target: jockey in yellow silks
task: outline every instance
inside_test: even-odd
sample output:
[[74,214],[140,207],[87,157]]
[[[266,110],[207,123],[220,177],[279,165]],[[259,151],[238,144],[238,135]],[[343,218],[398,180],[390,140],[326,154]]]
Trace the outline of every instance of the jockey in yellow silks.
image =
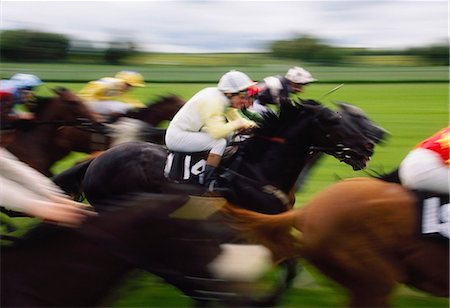
[[243,129],[247,129],[256,126],[255,122],[249,120],[242,117],[238,111],[251,105],[252,100],[249,96],[248,89],[256,84],[247,75],[239,71],[230,71],[222,76],[217,87],[209,87],[202,90],[197,93],[189,100],[183,106],[177,113],[172,120],[167,129],[165,140],[168,149],[172,151],[185,152],[192,152],[209,151],[205,169],[205,184],[208,188],[218,175],[216,169],[219,165],[227,144],[227,138],[237,131]]
[[450,142],[450,126],[437,132],[437,133],[421,142],[407,155],[400,165],[399,172],[400,179],[403,185],[412,189],[420,189],[433,191],[435,192],[449,194],[450,162],[449,154]]
[[129,94],[129,91],[134,87],[145,87],[144,79],[142,75],[133,71],[121,71],[114,77],[106,77],[90,82],[78,93],[80,97],[87,101],[89,106],[93,111],[106,117],[116,114],[124,114],[129,110],[135,108],[141,108],[146,106],[143,103]]

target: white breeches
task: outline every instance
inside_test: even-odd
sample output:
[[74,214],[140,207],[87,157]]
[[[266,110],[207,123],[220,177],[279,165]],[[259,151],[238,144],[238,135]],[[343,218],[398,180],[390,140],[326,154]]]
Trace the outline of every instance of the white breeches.
[[222,156],[227,144],[227,140],[224,138],[219,139],[215,139],[205,132],[195,132],[185,131],[175,126],[169,126],[166,133],[165,140],[168,149],[174,151],[187,152],[191,152],[210,151],[211,154],[216,154]]
[[404,186],[413,189],[422,189],[429,190],[441,193],[449,194],[449,187],[450,167],[444,164],[442,158],[436,153],[430,150],[418,148],[410,152],[402,162],[399,168],[399,176],[401,181]]
[[129,110],[133,108],[131,105],[119,101],[109,100],[104,100],[100,101],[93,101],[89,103],[88,104],[88,105],[93,112],[103,115],[109,115],[113,113],[117,113],[124,114]]

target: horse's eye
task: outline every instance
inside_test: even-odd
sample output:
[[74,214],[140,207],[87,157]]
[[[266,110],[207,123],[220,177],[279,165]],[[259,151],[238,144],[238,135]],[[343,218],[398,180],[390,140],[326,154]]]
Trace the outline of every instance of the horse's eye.
[[371,150],[373,150],[374,146],[374,144],[372,143],[368,143],[365,145],[366,149]]

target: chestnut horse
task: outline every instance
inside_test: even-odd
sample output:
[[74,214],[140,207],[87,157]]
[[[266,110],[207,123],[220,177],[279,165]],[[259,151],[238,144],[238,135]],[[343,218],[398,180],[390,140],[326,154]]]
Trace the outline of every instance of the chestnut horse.
[[[102,134],[78,127],[67,126],[60,129],[55,142],[59,147],[59,151],[64,151],[68,154],[71,150],[84,153],[89,153],[106,150],[113,145],[127,141],[133,141],[140,140],[160,144],[164,144],[164,140],[165,130],[156,127],[165,121],[170,121],[179,109],[184,105],[185,101],[175,95],[168,95],[170,96],[161,97],[155,102],[151,102],[147,107],[129,111],[125,114],[114,118],[114,123],[108,124],[108,134]],[[131,132],[127,132],[131,129]]]
[[102,125],[97,121],[97,117],[89,110],[79,97],[68,90],[63,88],[59,88],[54,90],[57,96],[53,97],[38,97],[29,108],[34,114],[34,119],[30,121],[25,125],[17,127],[14,133],[14,137],[5,147],[19,159],[47,176],[51,175],[50,168],[52,164],[67,155],[67,153],[61,153],[55,149],[55,140],[62,126],[79,126],[88,127],[93,130],[98,131],[103,131]]
[[[300,257],[304,258],[326,275],[348,290],[351,298],[350,305],[360,307],[385,307],[389,305],[389,298],[395,286],[399,283],[424,291],[436,296],[449,296],[449,248],[448,241],[439,241],[420,237],[417,231],[418,211],[415,194],[398,184],[372,178],[355,178],[338,182],[322,191],[302,208],[293,210],[277,215],[267,215],[231,207],[224,208],[235,221],[232,225],[245,234],[245,239],[267,246],[278,259]],[[293,235],[292,228],[300,231],[300,236]]]

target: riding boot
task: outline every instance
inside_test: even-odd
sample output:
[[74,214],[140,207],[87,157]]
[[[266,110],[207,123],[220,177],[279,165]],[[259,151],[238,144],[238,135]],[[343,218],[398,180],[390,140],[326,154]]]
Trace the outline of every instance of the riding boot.
[[208,190],[213,191],[217,184],[218,174],[217,167],[211,166],[212,165],[207,165],[205,166],[204,177],[204,186],[208,188]]

